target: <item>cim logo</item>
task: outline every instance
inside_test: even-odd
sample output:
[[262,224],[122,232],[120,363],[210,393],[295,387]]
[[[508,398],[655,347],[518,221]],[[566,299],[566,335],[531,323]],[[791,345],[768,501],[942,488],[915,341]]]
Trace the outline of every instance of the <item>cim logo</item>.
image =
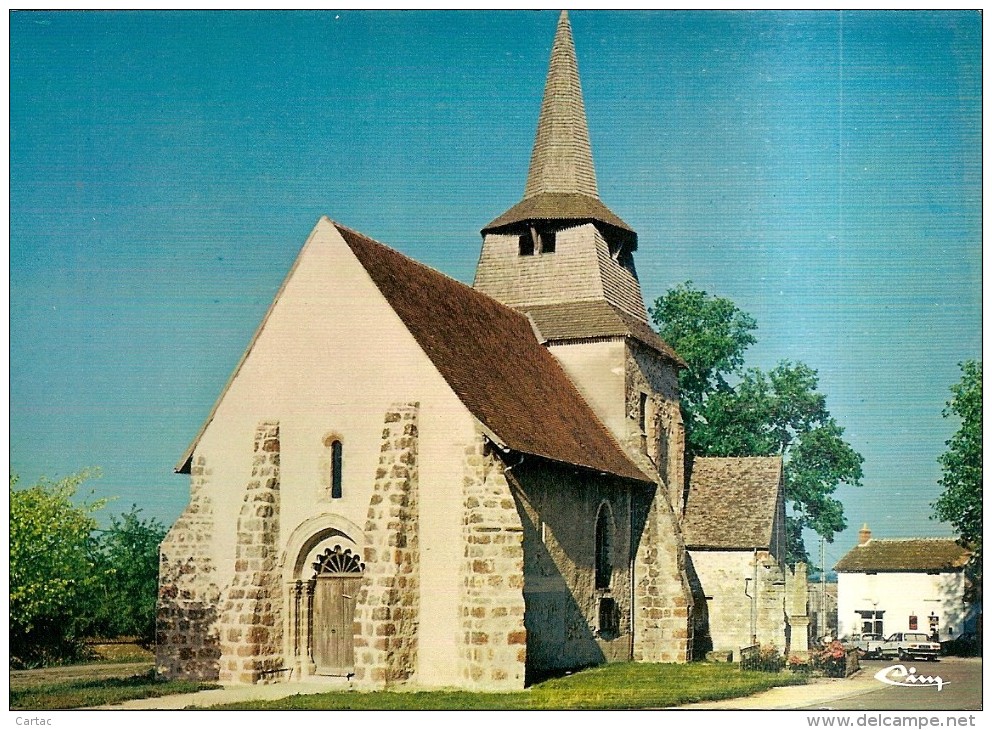
[[873,676],[880,682],[895,686],[919,687],[936,686],[938,693],[943,687],[951,682],[946,682],[939,676],[918,675],[915,667],[906,668],[902,663],[881,669]]

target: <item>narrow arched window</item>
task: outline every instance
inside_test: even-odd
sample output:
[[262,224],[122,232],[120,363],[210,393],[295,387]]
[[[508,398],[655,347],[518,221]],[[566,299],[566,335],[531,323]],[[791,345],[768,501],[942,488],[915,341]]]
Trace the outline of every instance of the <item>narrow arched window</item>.
[[335,440],[331,445],[331,497],[337,499],[342,497],[342,444],[339,440]]
[[608,589],[611,583],[612,575],[612,526],[609,511],[605,504],[600,508],[596,523],[595,534],[595,588],[600,589]]

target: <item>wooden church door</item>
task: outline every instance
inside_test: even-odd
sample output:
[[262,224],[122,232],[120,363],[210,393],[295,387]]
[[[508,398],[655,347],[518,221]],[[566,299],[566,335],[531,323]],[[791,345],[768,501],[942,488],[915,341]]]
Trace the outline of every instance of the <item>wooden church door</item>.
[[359,558],[349,550],[342,550],[339,545],[325,551],[314,564],[315,580],[312,608],[312,655],[316,668],[316,673],[322,675],[348,675],[354,673],[354,619],[356,599],[361,585],[363,566]]

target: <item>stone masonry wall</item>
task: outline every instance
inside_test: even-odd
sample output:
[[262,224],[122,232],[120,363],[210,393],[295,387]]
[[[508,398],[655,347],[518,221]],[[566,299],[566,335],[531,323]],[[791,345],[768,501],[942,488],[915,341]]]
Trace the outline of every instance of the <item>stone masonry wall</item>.
[[160,548],[159,592],[156,610],[156,672],[160,677],[169,679],[214,680],[218,678],[220,651],[216,622],[220,590],[214,581],[215,568],[209,555],[214,526],[212,503],[207,488],[212,472],[203,456],[195,456],[191,468],[191,499],[185,510],[169,531]]
[[789,570],[766,552],[758,551],[757,556],[757,596],[756,607],[757,611],[756,622],[758,642],[764,645],[773,645],[782,653],[787,647],[785,601],[785,573]]
[[[780,651],[802,652],[807,648],[806,643],[805,566],[800,564],[794,572],[766,552],[705,550],[693,550],[692,563],[698,575],[708,606],[705,626],[701,628],[709,637],[713,650],[723,652],[736,652],[741,648],[752,644],[752,629],[757,642],[764,646],[773,646]],[[791,645],[786,629],[786,618],[795,621]]]
[[[628,342],[625,369],[625,407],[629,434],[622,444],[626,451],[648,475],[657,474],[666,491],[668,501],[677,515],[681,516],[684,501],[685,483],[685,436],[679,402],[677,369],[672,363],[654,351],[636,342]],[[642,393],[648,395],[645,435],[641,434],[639,424]]]
[[684,565],[685,550],[674,514],[663,489],[643,490],[634,502],[634,525],[642,526],[635,562],[633,661],[675,663],[684,662],[691,658],[691,614],[692,602]]
[[[683,662],[691,658],[692,640],[692,596],[686,569],[685,548],[679,524],[684,490],[684,433],[679,409],[677,371],[674,365],[654,351],[635,342],[629,342],[626,360],[626,408],[630,437],[623,444],[625,450],[646,474],[657,476],[657,487],[641,490],[632,503],[634,535],[639,537],[635,561],[634,615],[634,661]],[[647,395],[646,432],[642,440],[639,427],[641,393]]]
[[364,555],[366,570],[357,600],[355,619],[355,681],[366,688],[381,688],[406,683],[414,677],[417,667],[420,591],[419,566],[418,421],[419,403],[396,404],[386,413],[378,468],[365,526],[366,544]]
[[808,633],[810,621],[808,613],[808,590],[807,567],[805,563],[797,563],[793,569],[785,568],[785,610],[789,625],[789,652],[803,656],[807,653],[809,648]]
[[[567,671],[611,661],[629,661],[631,645],[631,599],[630,484],[622,480],[527,457],[508,474],[523,526],[525,622],[527,633],[527,684]],[[608,515],[611,576],[607,586],[596,587],[597,523],[601,513]],[[611,601],[615,610],[616,625],[602,623]]]
[[228,683],[255,683],[279,680],[283,662],[282,587],[278,568],[280,471],[280,451],[279,426],[278,422],[261,422],[257,428],[254,443],[252,476],[248,484],[238,520],[234,576],[221,601],[220,641],[221,645],[220,681]]
[[460,567],[462,587],[459,599],[462,628],[459,638],[460,674],[465,686],[497,690],[522,689],[525,681],[527,633],[525,629],[523,528],[502,462],[489,452],[480,433],[474,443],[466,448],[463,490],[463,527],[464,559]]

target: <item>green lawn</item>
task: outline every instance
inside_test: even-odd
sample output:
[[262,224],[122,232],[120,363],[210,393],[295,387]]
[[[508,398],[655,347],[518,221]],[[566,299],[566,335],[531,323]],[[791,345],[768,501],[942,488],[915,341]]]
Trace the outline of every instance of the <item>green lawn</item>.
[[116,678],[90,678],[64,679],[48,682],[42,681],[32,682],[30,686],[10,689],[10,709],[29,710],[47,710],[89,707],[135,699],[193,692],[215,686],[196,682],[176,681],[159,681],[154,678],[154,672],[150,671],[132,677]]
[[749,695],[777,686],[806,683],[803,677],[787,673],[742,672],[733,665],[696,663],[684,665],[623,663],[603,666],[579,672],[573,675],[540,683],[525,691],[506,693],[488,693],[455,691],[337,692],[315,695],[297,695],[274,701],[258,701],[222,705],[216,709],[281,709],[332,710],[352,709],[387,710],[494,710],[629,709],[670,707],[698,701],[721,699]]

